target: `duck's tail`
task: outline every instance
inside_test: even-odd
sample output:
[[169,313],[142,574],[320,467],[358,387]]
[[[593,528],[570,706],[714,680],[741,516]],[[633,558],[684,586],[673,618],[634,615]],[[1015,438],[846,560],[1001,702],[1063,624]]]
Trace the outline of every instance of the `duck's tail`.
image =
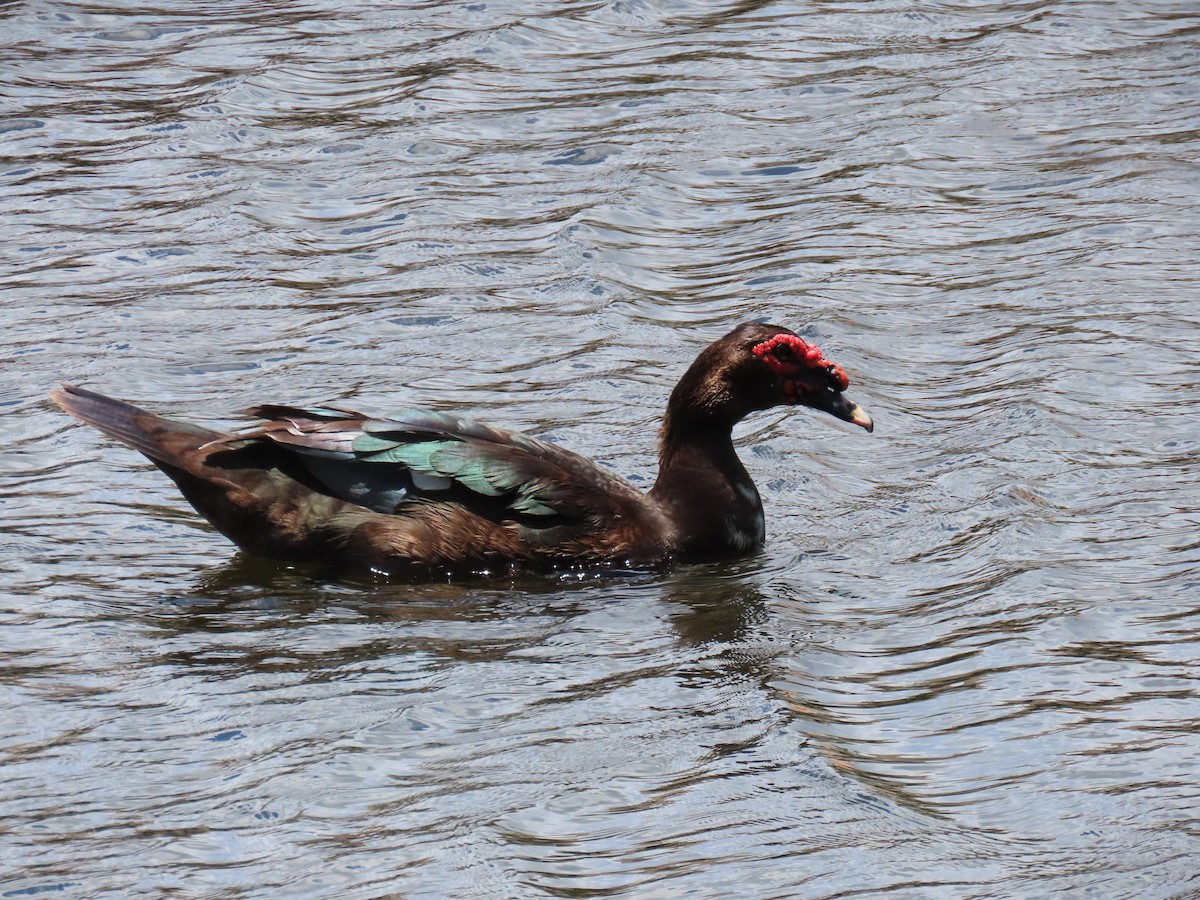
[[184,458],[205,444],[229,437],[221,432],[163,417],[122,401],[69,384],[61,384],[50,391],[50,398],[65,411],[79,420],[96,428],[105,434],[139,451],[157,463],[175,467],[185,467]]
[[70,415],[144,454],[173,480],[193,507],[221,532],[244,549],[261,556],[336,561],[346,558],[337,540],[365,519],[380,516],[313,489],[301,470],[269,442],[241,440],[232,435],[154,414],[128,403],[64,383],[50,392],[51,399]]

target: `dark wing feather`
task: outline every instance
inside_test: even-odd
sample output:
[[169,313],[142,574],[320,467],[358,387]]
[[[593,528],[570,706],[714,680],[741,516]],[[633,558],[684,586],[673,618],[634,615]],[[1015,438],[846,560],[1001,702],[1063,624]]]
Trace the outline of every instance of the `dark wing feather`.
[[236,440],[267,440],[286,450],[334,496],[379,512],[402,514],[420,504],[453,502],[490,521],[516,524],[524,541],[545,547],[638,515],[644,503],[643,494],[626,481],[588,459],[550,443],[442,413],[416,410],[396,412],[383,419],[369,419],[352,412],[330,408],[305,409],[270,404],[249,411],[269,420],[257,429],[240,434]]

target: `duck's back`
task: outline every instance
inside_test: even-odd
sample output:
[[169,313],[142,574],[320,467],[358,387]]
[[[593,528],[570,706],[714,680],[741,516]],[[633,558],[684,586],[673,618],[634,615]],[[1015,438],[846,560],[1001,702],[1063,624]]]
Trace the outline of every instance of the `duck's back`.
[[500,561],[657,561],[669,552],[663,517],[643,493],[615,473],[558,445],[448,414],[407,409],[381,418],[368,418],[341,409],[262,406],[248,412],[268,421],[262,426],[226,442],[231,451],[265,442],[303,469],[298,479],[311,481],[312,489],[373,513],[345,539],[354,556],[438,566],[484,566]]

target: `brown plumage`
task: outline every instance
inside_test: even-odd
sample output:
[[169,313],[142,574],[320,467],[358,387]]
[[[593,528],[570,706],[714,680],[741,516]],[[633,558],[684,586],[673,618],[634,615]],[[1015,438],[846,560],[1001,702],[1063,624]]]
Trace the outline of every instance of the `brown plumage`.
[[80,388],[62,384],[50,397],[68,413],[144,454],[177,483],[187,501],[235,544],[256,555],[364,566],[392,572],[495,571],[514,565],[542,568],[583,564],[655,565],[675,559],[705,559],[746,552],[761,545],[765,534],[760,498],[732,445],[731,427],[750,412],[778,405],[805,405],[872,430],[871,418],[842,393],[849,382],[842,370],[793,333],[776,325],[744,324],[703,350],[671,394],[660,438],[658,481],[647,494],[590,460],[552,444],[441,413],[411,410],[375,420],[347,410],[264,405],[249,411],[265,421],[253,430],[233,435],[174,421]]

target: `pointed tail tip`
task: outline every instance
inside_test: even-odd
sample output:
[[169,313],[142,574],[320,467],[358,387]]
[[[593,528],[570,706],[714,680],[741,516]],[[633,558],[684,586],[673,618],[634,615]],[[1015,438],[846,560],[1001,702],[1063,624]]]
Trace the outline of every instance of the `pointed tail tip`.
[[67,412],[71,411],[72,398],[79,395],[81,389],[71,383],[63,382],[58,382],[48,392],[49,399],[62,409]]
[[65,382],[58,382],[48,392],[49,398],[58,406],[63,407],[64,403],[68,402],[69,395],[75,393],[79,390],[75,385]]
[[86,410],[90,407],[102,407],[107,405],[118,406],[127,406],[127,404],[67,382],[58,382],[48,393],[49,399],[66,412],[85,421],[91,421],[91,417],[86,414]]

